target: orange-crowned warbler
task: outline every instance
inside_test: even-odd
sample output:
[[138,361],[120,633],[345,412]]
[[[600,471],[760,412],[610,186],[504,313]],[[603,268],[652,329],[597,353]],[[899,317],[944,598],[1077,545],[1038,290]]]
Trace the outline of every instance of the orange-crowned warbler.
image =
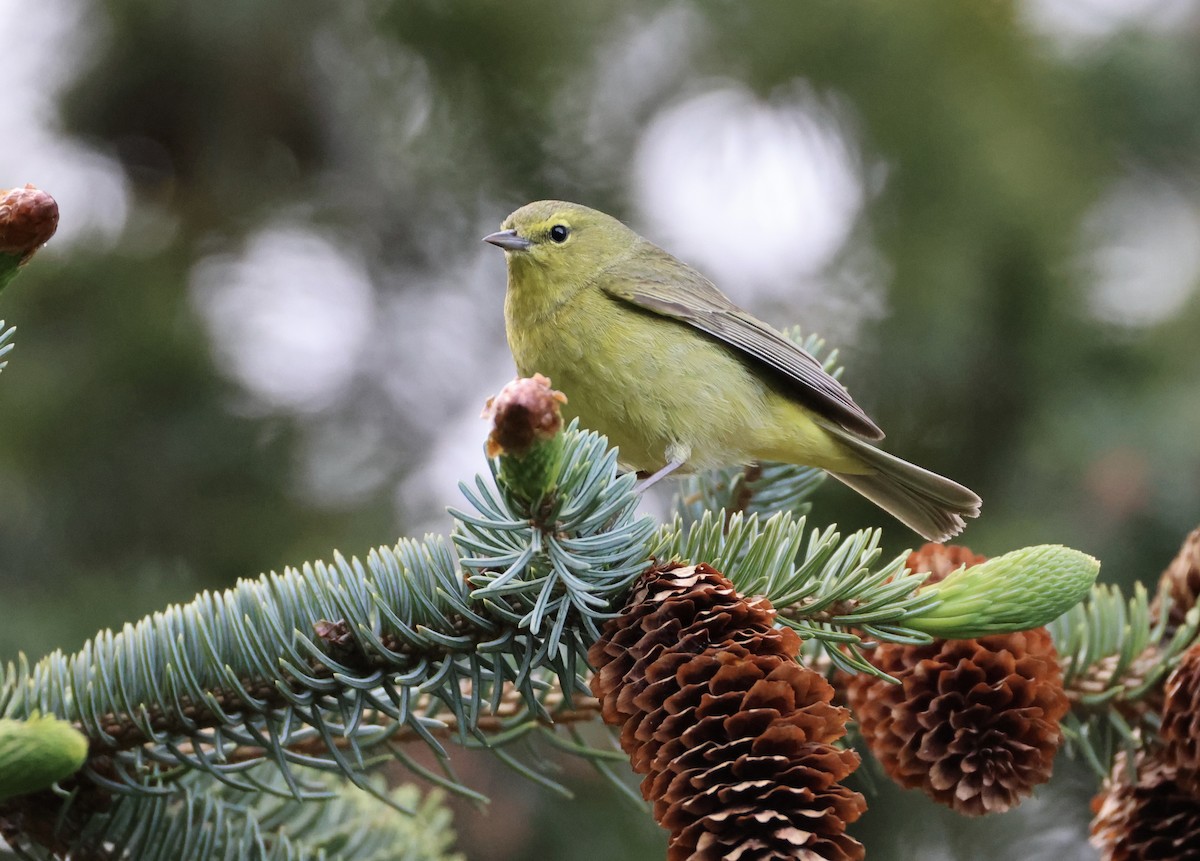
[[538,201],[516,210],[485,240],[507,252],[508,282],[505,311],[508,342],[521,375],[544,374],[569,398],[563,413],[609,438],[624,465],[652,475],[650,482],[674,470],[694,471],[759,461],[779,461],[821,467],[929,540],[944,540],[962,531],[965,517],[977,517],[982,500],[962,485],[880,450],[872,443],[884,434],[812,355],[773,328],[734,305],[708,279],[607,214],[563,201]]

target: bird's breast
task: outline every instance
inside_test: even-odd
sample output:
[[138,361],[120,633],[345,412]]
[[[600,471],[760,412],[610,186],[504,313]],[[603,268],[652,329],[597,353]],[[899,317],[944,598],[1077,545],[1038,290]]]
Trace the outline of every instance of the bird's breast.
[[621,461],[632,468],[651,472],[665,464],[668,446],[682,447],[691,452],[688,466],[696,469],[753,459],[745,448],[753,435],[746,432],[761,423],[766,394],[761,382],[728,350],[685,324],[627,306],[596,289],[585,291],[541,317],[527,315],[511,289],[506,304],[508,342],[521,375],[541,372],[569,398],[564,413],[578,418],[583,426],[604,434],[620,449]]

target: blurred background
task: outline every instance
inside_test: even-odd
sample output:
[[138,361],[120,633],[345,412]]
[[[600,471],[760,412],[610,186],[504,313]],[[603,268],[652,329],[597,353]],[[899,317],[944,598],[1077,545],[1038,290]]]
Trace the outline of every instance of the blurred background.
[[[964,540],[988,555],[1037,542],[1067,543],[1102,558],[1105,580],[1153,579],[1200,518],[1200,10],[1198,0],[1119,0],[724,2],[362,0],[43,0],[0,6],[5,45],[0,187],[34,182],[60,201],[60,233],[0,298],[0,317],[19,328],[0,390],[0,660],[78,646],[90,634],[247,575],[446,528],[457,482],[483,467],[481,404],[514,374],[503,335],[504,256],[478,240],[521,203],[548,196],[609,210],[712,277],[732,298],[778,326],[800,323],[840,347],[852,393],[888,432],[890,449],[980,491],[986,506]],[[465,779],[494,797],[489,811],[460,810],[461,844],[471,859],[661,859],[665,837],[578,762],[561,764],[579,799],[566,803],[479,760],[464,761]],[[857,832],[874,859],[1091,858],[1085,837],[1092,777],[1062,760],[1054,782],[1014,813],[970,822],[880,783]],[[832,482],[817,494],[813,522],[882,527],[896,553],[918,539]]]

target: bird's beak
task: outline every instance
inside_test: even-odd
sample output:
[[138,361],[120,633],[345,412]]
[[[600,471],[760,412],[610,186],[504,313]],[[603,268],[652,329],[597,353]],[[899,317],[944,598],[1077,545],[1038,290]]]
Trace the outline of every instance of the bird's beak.
[[529,240],[519,236],[514,228],[497,232],[484,237],[483,241],[494,245],[508,251],[526,251],[534,244]]

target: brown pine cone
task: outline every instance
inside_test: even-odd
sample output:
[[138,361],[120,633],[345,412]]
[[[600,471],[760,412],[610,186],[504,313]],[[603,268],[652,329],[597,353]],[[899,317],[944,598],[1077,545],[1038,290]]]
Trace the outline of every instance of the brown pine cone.
[[[890,776],[903,787],[919,788],[932,798],[967,816],[1006,811],[1049,778],[1062,735],[1059,722],[1069,709],[1054,646],[1045,627],[1027,631],[969,640],[938,640],[923,646],[883,643],[867,656],[871,663],[900,681],[897,685],[865,673],[843,678],[847,701],[856,716],[863,737]],[[986,560],[964,548],[929,544],[909,556],[908,567],[915,571],[931,570],[936,582],[963,564],[972,565]]]
[[1091,844],[1099,851],[1102,861],[1200,861],[1200,805],[1193,794],[1179,784],[1175,770],[1160,760],[1140,752],[1136,755],[1134,775],[1130,773],[1125,754],[1118,754],[1105,789],[1092,800]]
[[866,809],[863,797],[839,784],[858,764],[858,755],[833,744],[844,735],[847,711],[831,704],[833,690],[821,675],[795,663],[800,641],[792,630],[774,628],[775,610],[765,598],[742,599],[728,580],[707,565],[651,569],[638,581],[622,614],[606,624],[604,634],[588,654],[597,671],[591,685],[607,722],[621,726],[621,742],[637,772],[644,774],[642,795],[653,802],[655,818],[671,832],[668,861],[716,861],[729,858],[764,861],[804,858],[850,861],[864,857],[863,847],[844,832]]
[[1200,643],[1190,647],[1183,655],[1179,663],[1168,677],[1164,687],[1164,698],[1161,711],[1162,721],[1159,733],[1164,745],[1160,757],[1163,763],[1176,770],[1176,781],[1200,799]]
[[[1160,586],[1165,587],[1166,594],[1172,601],[1168,612],[1167,637],[1183,624],[1187,612],[1197,603],[1200,596],[1200,527],[1189,534],[1183,543],[1177,555],[1160,576]],[[1161,612],[1161,603],[1156,595],[1152,608],[1156,619]]]

